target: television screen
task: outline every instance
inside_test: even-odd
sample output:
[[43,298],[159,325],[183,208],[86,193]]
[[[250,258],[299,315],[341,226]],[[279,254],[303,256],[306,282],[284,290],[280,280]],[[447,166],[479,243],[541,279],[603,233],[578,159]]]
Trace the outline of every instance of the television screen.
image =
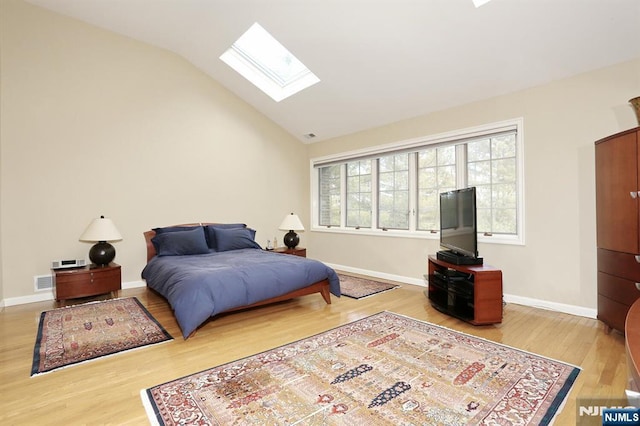
[[440,194],[440,244],[457,254],[476,258],[478,256],[477,249],[476,201],[476,194],[475,187],[445,192]]

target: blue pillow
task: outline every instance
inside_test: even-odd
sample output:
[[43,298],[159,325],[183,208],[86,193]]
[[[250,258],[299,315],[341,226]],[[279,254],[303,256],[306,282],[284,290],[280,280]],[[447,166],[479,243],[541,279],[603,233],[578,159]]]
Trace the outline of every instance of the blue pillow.
[[192,229],[179,231],[175,230],[168,232],[161,233],[153,237],[151,240],[156,250],[157,256],[191,255],[208,253],[209,251],[205,237],[203,227],[199,226]]
[[218,250],[217,246],[216,235],[216,229],[239,229],[246,228],[246,224],[238,223],[232,223],[228,224],[220,224],[208,225],[204,227],[205,231],[206,240],[209,248],[213,250]]
[[248,228],[232,228],[230,229],[220,228],[215,230],[217,246],[217,251],[225,251],[248,248],[254,248],[261,249],[260,245],[254,241],[255,231]]

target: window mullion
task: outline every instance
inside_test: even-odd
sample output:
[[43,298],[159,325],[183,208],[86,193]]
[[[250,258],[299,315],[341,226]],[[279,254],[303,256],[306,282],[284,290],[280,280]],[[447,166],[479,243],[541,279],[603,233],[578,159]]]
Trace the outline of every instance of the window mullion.
[[467,159],[467,144],[460,144],[456,146],[456,185],[458,189],[462,189],[468,186]]
[[347,192],[346,188],[347,184],[347,165],[346,163],[340,166],[340,199],[341,201],[340,228],[346,228],[347,202]]
[[417,167],[418,169],[417,152],[409,154],[409,207],[409,219],[408,224],[410,232],[416,231],[417,227],[417,217],[416,210],[417,212],[418,175]]
[[378,171],[378,159],[372,160],[371,169],[371,229],[378,229],[378,190],[379,186]]

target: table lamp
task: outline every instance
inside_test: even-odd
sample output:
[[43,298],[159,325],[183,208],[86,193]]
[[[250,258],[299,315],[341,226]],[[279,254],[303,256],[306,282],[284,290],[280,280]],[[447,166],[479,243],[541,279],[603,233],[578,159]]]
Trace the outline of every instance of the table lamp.
[[107,241],[119,241],[123,238],[111,220],[102,216],[93,220],[79,238],[80,241],[89,242],[96,242],[89,251],[89,258],[91,262],[99,266],[107,266],[115,257],[115,248]]
[[299,236],[293,231],[303,231],[304,227],[300,220],[298,216],[292,213],[286,216],[282,222],[279,228],[281,230],[288,230],[284,237],[284,243],[288,248],[293,249],[298,245],[299,241]]

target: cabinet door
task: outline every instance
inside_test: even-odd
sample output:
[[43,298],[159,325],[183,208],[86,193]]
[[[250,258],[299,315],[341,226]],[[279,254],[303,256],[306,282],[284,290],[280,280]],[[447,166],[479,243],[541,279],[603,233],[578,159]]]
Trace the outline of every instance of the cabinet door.
[[640,190],[638,179],[638,165],[637,132],[630,132],[601,142],[596,145],[596,182],[597,224],[597,245],[601,248],[629,253],[639,253],[638,240],[639,223],[638,210],[638,198],[631,195]]

